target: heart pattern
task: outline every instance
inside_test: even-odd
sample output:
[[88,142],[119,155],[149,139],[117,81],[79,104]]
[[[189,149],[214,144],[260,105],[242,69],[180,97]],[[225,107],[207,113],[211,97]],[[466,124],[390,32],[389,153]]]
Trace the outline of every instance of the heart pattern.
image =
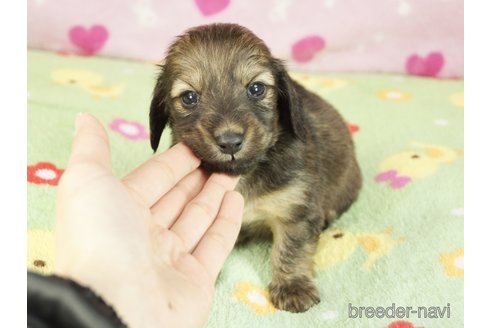
[[102,25],[95,25],[87,29],[82,26],[74,26],[70,29],[69,34],[70,41],[80,49],[83,55],[93,55],[99,51],[103,47],[109,36],[108,30]]
[[433,77],[437,76],[443,67],[444,65],[444,56],[439,52],[431,52],[425,57],[420,56],[416,54],[413,54],[407,58],[406,65],[406,70],[409,74],[422,76]]
[[230,0],[195,0],[195,3],[200,11],[204,16],[210,16],[218,13],[222,11],[226,8],[227,8],[230,2]]
[[[459,13],[463,11],[458,0],[448,0],[432,1],[423,6],[424,0],[392,0],[390,4],[380,6],[378,19],[364,14],[373,12],[371,2],[363,2],[355,14],[351,2],[336,0],[301,1],[289,0],[252,1],[230,0],[193,0],[181,1],[178,6],[172,1],[135,0],[123,2],[114,0],[102,7],[95,2],[82,2],[34,0],[28,2],[29,19],[29,33],[28,47],[65,52],[69,55],[102,55],[155,62],[160,60],[168,46],[174,41],[175,37],[191,27],[213,23],[236,23],[249,29],[262,39],[275,57],[283,59],[291,70],[331,72],[350,71],[390,73],[457,79],[463,77],[463,28],[463,15],[455,15],[453,19],[445,19],[448,12]],[[353,29],[346,29],[346,23],[351,20],[357,21]],[[430,34],[424,21],[435,21]],[[448,1],[444,12],[440,2]]]
[[300,63],[307,62],[313,59],[316,53],[320,51],[325,48],[326,44],[325,40],[321,36],[315,35],[311,35],[313,36],[308,36],[301,39],[296,42],[292,47],[292,55],[293,59]]

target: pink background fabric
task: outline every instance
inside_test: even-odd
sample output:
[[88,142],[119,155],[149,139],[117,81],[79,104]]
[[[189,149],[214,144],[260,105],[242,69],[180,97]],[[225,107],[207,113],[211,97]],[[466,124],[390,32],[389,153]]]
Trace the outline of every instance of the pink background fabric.
[[403,73],[424,76],[444,78],[463,78],[464,54],[464,25],[462,0],[292,0],[112,0],[98,1],[66,0],[62,1],[44,0],[28,0],[28,47],[82,55],[99,55],[157,62],[162,59],[168,46],[176,36],[193,26],[217,22],[232,22],[246,26],[264,40],[275,56],[286,60],[290,69],[303,71],[336,72],[350,71]]

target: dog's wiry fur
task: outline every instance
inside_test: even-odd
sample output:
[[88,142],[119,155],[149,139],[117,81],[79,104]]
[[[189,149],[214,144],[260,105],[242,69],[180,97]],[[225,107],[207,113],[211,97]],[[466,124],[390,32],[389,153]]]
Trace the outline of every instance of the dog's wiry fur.
[[[272,302],[277,308],[293,312],[303,312],[319,301],[319,295],[313,280],[313,257],[320,233],[333,220],[347,209],[357,197],[361,184],[361,174],[355,157],[353,143],[342,118],[333,107],[291,79],[280,61],[272,57],[264,43],[246,28],[232,24],[214,24],[190,29],[171,45],[155,87],[150,113],[151,145],[156,151],[164,127],[168,124],[172,130],[173,144],[183,140],[202,160],[202,166],[207,169],[242,176],[237,189],[243,194],[246,204],[239,242],[258,237],[274,237],[271,257],[273,279],[269,286]],[[215,141],[218,135],[227,131],[244,134],[243,148],[233,156],[221,152]],[[248,97],[247,88],[255,80],[267,85],[264,96],[256,98]],[[200,97],[194,109],[186,108],[181,101],[181,95],[188,90],[195,91]]]

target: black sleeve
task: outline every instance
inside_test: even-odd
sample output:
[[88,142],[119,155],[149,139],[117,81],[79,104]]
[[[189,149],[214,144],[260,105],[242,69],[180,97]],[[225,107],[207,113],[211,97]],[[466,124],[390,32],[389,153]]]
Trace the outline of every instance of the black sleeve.
[[71,280],[52,275],[50,276],[44,276],[31,272],[27,272],[27,323],[29,328],[64,328],[68,327],[73,328],[123,328],[127,327],[121,320],[113,309],[91,290]]

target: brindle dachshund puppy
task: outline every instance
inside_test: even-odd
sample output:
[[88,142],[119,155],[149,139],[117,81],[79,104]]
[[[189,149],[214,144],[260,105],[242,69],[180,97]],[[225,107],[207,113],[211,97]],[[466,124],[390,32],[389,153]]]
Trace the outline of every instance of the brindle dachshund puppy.
[[320,301],[319,294],[313,280],[313,257],[320,234],[327,225],[348,208],[357,197],[361,184],[361,174],[355,157],[353,143],[341,116],[333,107],[291,79],[280,61],[272,57],[266,45],[248,29],[234,24],[213,24],[190,29],[171,45],[155,87],[150,112],[151,146],[156,151],[164,128],[168,123],[172,131],[173,144],[183,140],[201,159],[204,169],[242,176],[237,188],[244,197],[246,203],[240,240],[261,236],[273,236],[272,259],[272,281],[269,286],[272,302],[277,308],[292,312],[303,312]]

